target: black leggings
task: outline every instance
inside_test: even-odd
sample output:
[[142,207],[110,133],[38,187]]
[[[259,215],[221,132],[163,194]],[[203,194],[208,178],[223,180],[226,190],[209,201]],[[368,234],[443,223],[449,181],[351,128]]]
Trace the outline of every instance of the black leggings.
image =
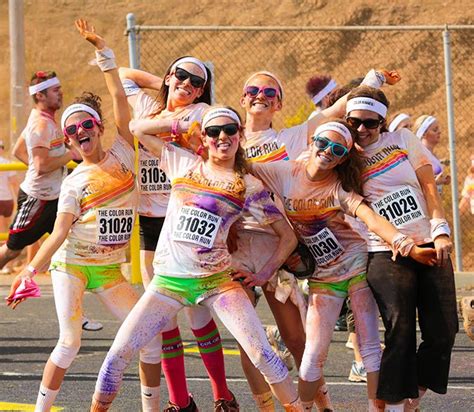
[[[382,356],[377,398],[394,403],[399,402],[407,398],[416,398],[418,394],[418,386],[426,387],[435,392],[445,394],[447,389],[451,353],[458,327],[454,275],[451,261],[444,267],[432,267],[420,264],[410,258],[397,257],[395,263],[391,259],[391,252],[377,252],[369,254],[367,279],[378,305],[385,328],[385,349]],[[417,310],[421,335],[421,342],[417,350],[416,333],[416,318]]]

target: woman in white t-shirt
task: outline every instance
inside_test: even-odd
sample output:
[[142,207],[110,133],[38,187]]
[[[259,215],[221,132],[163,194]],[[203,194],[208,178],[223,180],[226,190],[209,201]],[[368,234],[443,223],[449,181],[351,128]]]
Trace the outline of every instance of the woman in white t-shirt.
[[271,349],[260,321],[251,303],[239,282],[233,280],[234,270],[231,265],[231,257],[227,247],[227,237],[230,226],[240,217],[244,210],[249,211],[260,223],[271,225],[280,240],[272,255],[262,271],[272,272],[282,264],[296,245],[296,239],[290,227],[273,203],[260,181],[246,173],[245,155],[240,145],[243,134],[239,116],[229,108],[218,107],[209,109],[204,115],[202,123],[203,145],[208,151],[208,160],[204,160],[199,156],[172,143],[163,144],[163,140],[150,133],[150,120],[135,120],[131,122],[131,130],[148,149],[161,159],[161,166],[170,178],[172,185],[170,201],[164,225],[158,243],[154,260],[154,277],[141,299],[124,322],[102,366],[94,395],[93,406],[100,405],[106,410],[118,392],[124,372],[135,352],[164,328],[171,318],[186,306],[199,304],[212,309],[241,345],[272,387],[275,394],[288,411],[300,411],[301,407],[291,378],[284,364]]
[[[449,229],[436,186],[431,161],[419,140],[412,132],[404,128],[394,132],[386,132],[385,125],[389,103],[383,92],[369,87],[358,87],[350,92],[347,99],[346,120],[359,133],[356,142],[362,150],[364,165],[362,173],[363,193],[366,200],[375,211],[388,220],[404,234],[414,239],[416,245],[427,249],[434,248],[436,252],[436,266],[423,265],[409,257],[399,256],[393,261],[389,245],[370,231],[368,237],[369,257],[367,279],[376,299],[385,327],[385,347],[381,362],[377,398],[386,401],[386,411],[413,411],[418,408],[419,398],[429,389],[438,393],[446,393],[451,352],[458,326],[453,270],[450,258],[452,246]],[[421,332],[421,344],[416,347],[416,328],[417,318]]]
[[[86,289],[95,292],[98,297],[117,318],[123,319],[139,299],[137,293],[126,281],[119,266],[126,260],[125,252],[128,246],[135,218],[138,195],[136,188],[134,170],[135,154],[133,137],[128,128],[130,117],[127,101],[118,75],[112,50],[105,47],[105,42],[85,20],[76,20],[76,27],[81,35],[96,47],[96,59],[104,75],[113,102],[114,118],[117,129],[113,145],[107,152],[101,147],[104,130],[99,97],[91,93],[84,93],[71,105],[66,108],[61,119],[62,130],[74,149],[81,153],[83,161],[63,182],[58,205],[58,212],[53,232],[43,244],[27,268],[16,277],[12,285],[11,297],[22,283],[31,285],[30,279],[51,260],[51,275],[60,332],[59,340],[46,364],[36,404],[36,411],[49,411],[56,397],[65,374],[81,347],[82,299]],[[140,355],[140,365],[142,389],[142,405],[145,410],[159,411],[159,389],[161,341],[155,338]],[[13,308],[25,299],[10,300]]]

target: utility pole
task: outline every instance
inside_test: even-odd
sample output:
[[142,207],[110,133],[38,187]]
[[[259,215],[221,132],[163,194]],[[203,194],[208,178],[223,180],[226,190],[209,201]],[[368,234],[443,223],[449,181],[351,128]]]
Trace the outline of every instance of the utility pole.
[[6,149],[9,149],[15,142],[24,127],[25,121],[25,54],[24,35],[23,0],[9,0],[9,26],[10,48],[10,83],[11,87],[10,92],[10,139],[6,143]]

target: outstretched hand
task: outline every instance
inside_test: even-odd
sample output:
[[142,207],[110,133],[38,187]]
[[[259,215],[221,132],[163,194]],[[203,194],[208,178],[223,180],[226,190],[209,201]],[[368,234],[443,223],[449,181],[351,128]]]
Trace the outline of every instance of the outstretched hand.
[[99,50],[103,49],[106,45],[105,41],[101,36],[97,34],[93,25],[88,23],[88,21],[83,19],[76,19],[75,22],[75,26],[81,36],[95,46]]
[[384,75],[386,84],[391,85],[393,85],[397,83],[401,80],[401,77],[397,70],[394,70],[378,69],[376,70]]

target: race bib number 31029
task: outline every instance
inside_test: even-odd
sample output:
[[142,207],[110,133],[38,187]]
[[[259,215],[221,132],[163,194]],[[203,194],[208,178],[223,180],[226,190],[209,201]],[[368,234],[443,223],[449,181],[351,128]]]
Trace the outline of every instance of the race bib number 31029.
[[328,264],[338,258],[344,251],[344,249],[330,229],[325,228],[314,235],[303,238],[307,246],[310,250],[318,266],[323,266]]
[[208,248],[212,248],[219,228],[222,220],[222,218],[205,210],[188,206],[183,206],[180,210],[173,232],[173,240],[192,243]]
[[399,228],[423,218],[424,215],[416,195],[411,188],[407,187],[392,192],[376,200],[372,205],[375,211],[389,221],[395,226]]
[[127,242],[130,240],[134,223],[134,208],[101,208],[96,210],[97,216],[97,243],[101,245],[105,245],[122,244]]

